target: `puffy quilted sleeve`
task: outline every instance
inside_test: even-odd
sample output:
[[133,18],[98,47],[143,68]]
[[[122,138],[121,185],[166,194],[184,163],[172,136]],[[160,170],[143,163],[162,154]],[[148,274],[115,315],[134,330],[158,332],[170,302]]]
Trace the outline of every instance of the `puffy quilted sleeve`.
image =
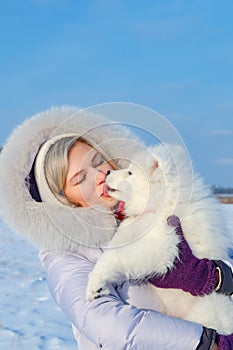
[[84,258],[74,255],[69,255],[55,256],[48,252],[40,252],[40,258],[46,272],[48,285],[56,302],[67,316],[76,328],[95,344],[107,350],[117,349],[118,350],[141,350],[145,349],[168,350],[174,349],[179,350],[193,350],[197,347],[203,330],[201,325],[174,318],[172,318],[152,310],[140,309],[128,304],[120,298],[116,289],[112,286],[110,295],[98,298],[91,302],[85,302],[85,293],[88,280],[88,274],[93,268],[94,264]]

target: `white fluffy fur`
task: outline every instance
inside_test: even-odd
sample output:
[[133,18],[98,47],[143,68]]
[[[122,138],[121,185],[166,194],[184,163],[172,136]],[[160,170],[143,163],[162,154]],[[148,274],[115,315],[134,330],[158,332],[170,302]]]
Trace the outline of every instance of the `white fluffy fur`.
[[[108,282],[119,284],[126,280],[141,280],[156,274],[163,274],[172,267],[175,259],[178,255],[178,247],[179,239],[173,227],[167,225],[167,217],[174,214],[178,215],[181,219],[184,234],[191,247],[193,252],[197,257],[224,260],[228,259],[228,249],[231,244],[220,216],[220,204],[211,194],[209,189],[196,174],[193,177],[186,154],[181,147],[174,145],[158,145],[137,155],[129,168],[115,171],[108,175],[107,180],[112,196],[124,201],[126,218],[121,224],[109,245],[91,273],[87,290],[87,299],[91,300],[98,295],[108,293]],[[233,301],[228,297],[214,292],[210,295],[202,297],[195,297],[180,290],[154,288],[155,292],[161,301],[161,311],[170,315],[197,322],[209,327],[216,329],[221,333],[228,334],[233,333]]]
[[73,208],[63,205],[58,200],[56,204],[42,203],[35,202],[31,197],[25,183],[25,178],[29,173],[36,154],[40,146],[47,140],[56,135],[75,133],[93,142],[111,158],[118,159],[120,163],[125,164],[125,159],[129,160],[140,147],[138,140],[125,128],[115,124],[104,117],[74,107],[64,106],[62,107],[53,107],[28,119],[21,125],[16,128],[4,146],[0,156],[0,214],[11,229],[23,235],[39,247],[59,251],[70,251],[83,253],[85,248],[105,246],[113,234],[116,228],[116,222],[111,212],[103,208]]

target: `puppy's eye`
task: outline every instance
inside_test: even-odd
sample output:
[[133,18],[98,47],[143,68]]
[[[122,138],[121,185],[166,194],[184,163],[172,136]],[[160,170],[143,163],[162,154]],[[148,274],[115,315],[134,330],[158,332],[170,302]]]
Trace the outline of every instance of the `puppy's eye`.
[[128,171],[128,175],[132,175],[132,172],[130,171]]

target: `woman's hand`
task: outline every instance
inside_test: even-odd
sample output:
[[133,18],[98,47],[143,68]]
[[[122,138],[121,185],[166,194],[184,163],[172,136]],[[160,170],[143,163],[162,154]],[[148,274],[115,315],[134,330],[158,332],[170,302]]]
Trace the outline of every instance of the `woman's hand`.
[[218,350],[218,345],[215,343],[214,343],[211,348],[210,350]]
[[[217,344],[217,348],[215,349],[221,350],[232,350],[233,348],[233,334],[227,335],[221,335],[217,334],[216,336],[215,343]],[[214,349],[216,348],[212,348]]]
[[172,288],[181,289],[195,296],[199,296],[209,294],[215,290],[216,286],[218,286],[218,292],[222,294],[229,295],[233,294],[233,276],[230,267],[221,261],[215,261],[207,259],[199,259],[193,255],[192,251],[184,237],[180,221],[178,217],[173,215],[173,216],[168,217],[167,221],[169,225],[174,227],[176,232],[180,236],[179,251],[179,257],[175,260],[173,268],[164,275],[162,276],[155,276],[148,281],[157,287],[164,288]]

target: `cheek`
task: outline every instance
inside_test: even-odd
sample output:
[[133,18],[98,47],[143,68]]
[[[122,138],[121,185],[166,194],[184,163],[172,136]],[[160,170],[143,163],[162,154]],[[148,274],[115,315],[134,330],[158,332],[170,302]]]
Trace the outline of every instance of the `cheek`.
[[79,189],[80,195],[82,198],[82,199],[87,201],[88,200],[92,197],[94,190],[92,183],[86,182],[84,184],[80,185]]

